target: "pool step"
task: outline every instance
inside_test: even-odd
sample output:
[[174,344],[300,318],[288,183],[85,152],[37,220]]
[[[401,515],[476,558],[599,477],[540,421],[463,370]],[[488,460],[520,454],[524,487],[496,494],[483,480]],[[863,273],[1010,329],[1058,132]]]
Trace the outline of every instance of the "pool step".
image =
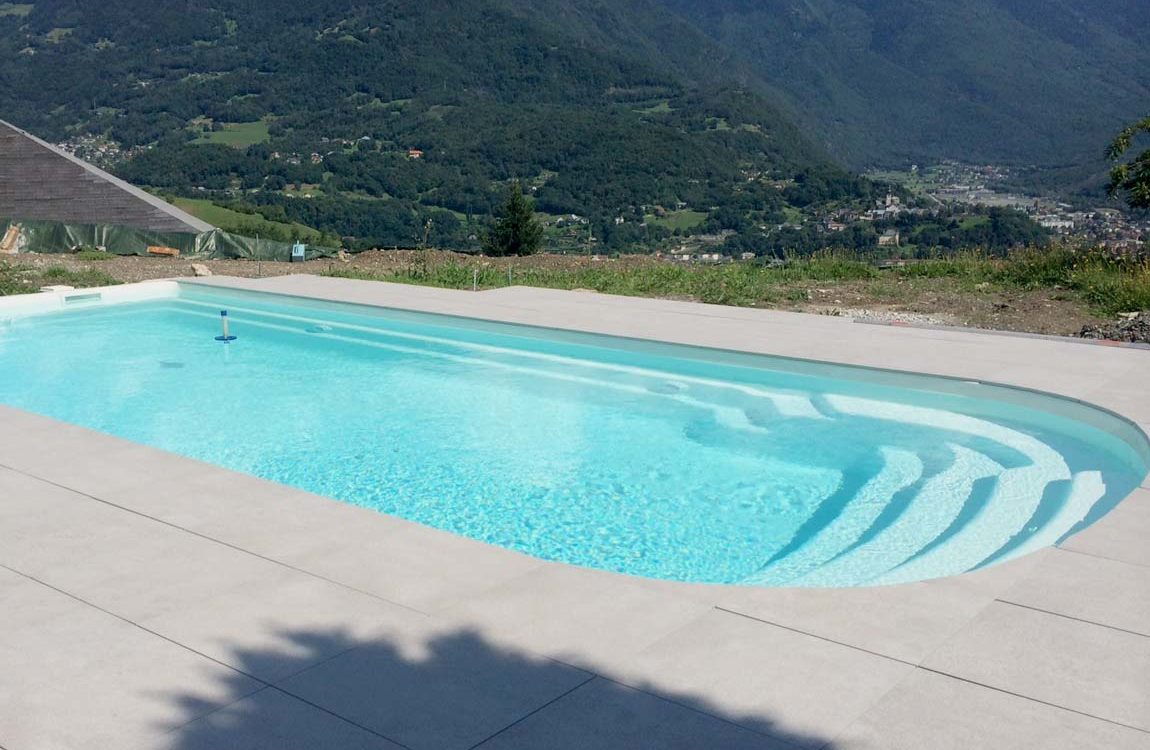
[[918,481],[923,473],[923,461],[913,452],[891,448],[882,448],[883,466],[880,472],[867,482],[837,516],[797,549],[769,564],[758,574],[746,582],[751,584],[768,585],[784,585],[801,578],[841,554],[857,541],[858,529],[869,529],[889,505],[895,496]]
[[830,562],[792,581],[793,585],[814,586],[833,586],[843,580],[861,581],[874,578],[898,566],[929,545],[953,525],[970,496],[976,481],[998,475],[1004,470],[1002,466],[985,455],[956,444],[948,444],[955,460],[948,468],[929,478],[904,511],[865,543],[850,549]]
[[1056,545],[1060,542],[1088,517],[1097,504],[1106,495],[1107,489],[1100,471],[1086,471],[1074,475],[1065,499],[1059,506],[1054,515],[1038,528],[1026,530],[1029,532],[1025,539],[1000,554],[996,554],[980,563],[1001,562],[1019,557],[1044,548]]
[[1070,471],[1061,455],[1044,444],[1027,446],[1029,454],[1034,463],[1024,467],[1009,469],[999,474],[989,500],[946,543],[935,546],[913,557],[898,567],[866,582],[875,585],[885,585],[919,580],[946,572],[969,569],[1007,545],[1034,517],[1050,483],[1070,478]]
[[[738,431],[763,434],[767,431],[741,405],[724,403],[732,395],[769,404],[772,411],[786,418],[825,419],[807,396],[764,385],[731,382],[689,374],[674,374],[616,362],[595,362],[542,351],[520,350],[462,340],[449,340],[430,335],[321,320],[301,316],[233,306],[232,313],[244,313],[246,324],[289,333],[298,333],[407,354],[453,360],[598,388],[607,388],[635,395],[671,400],[712,413],[719,424]],[[205,303],[187,302],[188,307],[206,310],[215,308]],[[614,373],[614,378],[602,378],[604,372]]]

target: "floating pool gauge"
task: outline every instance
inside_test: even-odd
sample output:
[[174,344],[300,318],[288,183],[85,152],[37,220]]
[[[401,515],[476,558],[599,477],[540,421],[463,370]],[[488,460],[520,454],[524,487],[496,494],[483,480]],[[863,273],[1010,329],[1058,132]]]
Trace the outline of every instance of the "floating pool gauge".
[[228,310],[220,310],[221,322],[221,326],[222,334],[214,339],[224,343],[229,343],[235,340],[237,336],[229,335],[229,331]]

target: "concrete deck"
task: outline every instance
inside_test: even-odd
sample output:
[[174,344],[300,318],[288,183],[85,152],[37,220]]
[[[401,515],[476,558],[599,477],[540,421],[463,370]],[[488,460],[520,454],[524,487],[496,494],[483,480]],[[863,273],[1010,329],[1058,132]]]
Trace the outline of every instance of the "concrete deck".
[[[1095,526],[1054,549],[973,574],[906,586],[836,591],[695,586],[640,580],[546,562],[0,406],[0,747],[6,749],[411,748],[415,750],[651,748],[1150,748],[1150,483]],[[476,294],[305,276],[254,281],[214,279],[212,284],[1001,382],[1084,399],[1150,426],[1150,352],[993,335],[866,326],[831,318],[517,288]]]

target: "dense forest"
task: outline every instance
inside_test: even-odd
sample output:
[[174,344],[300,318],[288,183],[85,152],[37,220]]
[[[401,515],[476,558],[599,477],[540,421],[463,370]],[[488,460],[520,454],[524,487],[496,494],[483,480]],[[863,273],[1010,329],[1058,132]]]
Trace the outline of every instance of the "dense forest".
[[1141,0],[800,0],[662,0],[663,4],[694,24],[743,60],[778,94],[777,99],[832,152],[854,166],[925,164],[947,159],[976,163],[1059,167],[1070,181],[1105,172],[1102,145],[1130,121],[1145,115],[1150,98],[1150,4]]
[[[706,234],[759,254],[835,244],[869,247],[884,227],[862,226],[831,236],[814,228],[817,217],[850,208],[862,213],[891,188],[856,177],[842,168],[771,102],[771,90],[745,62],[657,0],[529,2],[525,0],[387,1],[319,0],[305,4],[247,0],[158,3],[148,0],[40,0],[29,5],[0,4],[0,85],[6,93],[2,117],[51,140],[84,145],[126,179],[166,194],[207,199],[275,221],[296,222],[342,238],[349,247],[422,244],[474,249],[509,181],[520,180],[566,248],[624,250],[659,248],[677,236]],[[943,247],[966,241],[949,222],[916,235]],[[1027,234],[1006,226],[989,244],[1004,246]]]

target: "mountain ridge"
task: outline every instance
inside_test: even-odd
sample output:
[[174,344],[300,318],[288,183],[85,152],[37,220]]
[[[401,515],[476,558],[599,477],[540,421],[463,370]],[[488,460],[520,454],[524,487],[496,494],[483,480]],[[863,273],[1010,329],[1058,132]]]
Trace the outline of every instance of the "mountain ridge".
[[1150,5],[1116,0],[749,0],[661,0],[664,6],[692,22],[727,49],[732,50],[777,92],[800,123],[818,134],[821,145],[856,168],[948,159],[1016,165],[1063,166],[1101,162],[1104,145],[1115,132],[1150,107]]
[[[613,244],[660,235],[661,229],[641,226],[648,207],[687,205],[706,210],[738,203],[765,216],[790,202],[772,182],[811,177],[826,188],[820,198],[867,197],[872,187],[842,170],[757,90],[719,83],[718,47],[649,0],[629,0],[626,8],[585,0],[562,6],[582,21],[512,0],[373,2],[330,0],[281,7],[268,0],[206,0],[176,9],[168,4],[122,0],[111,9],[90,0],[39,0],[24,18],[0,18],[0,78],[9,88],[18,124],[52,138],[108,138],[131,156],[116,168],[127,179],[181,195],[200,190],[243,195],[312,224],[316,205],[338,219],[344,235],[408,245],[432,219],[432,241],[461,241],[473,214],[489,215],[501,199],[500,184],[515,178],[527,181],[543,211],[586,216]],[[600,41],[592,26],[622,26],[648,10],[665,20],[646,51],[625,48],[631,32]],[[215,134],[242,125],[256,140],[225,145]],[[312,195],[310,207],[294,199],[297,194]]]
[[[7,93],[5,117],[42,136],[84,148],[113,164],[120,177],[169,194],[223,201],[233,208],[341,234],[350,244],[474,246],[510,180],[521,180],[556,227],[564,222],[564,249],[650,247],[684,233],[739,237],[731,250],[826,246],[871,247],[888,228],[858,222],[892,188],[857,177],[844,168],[949,158],[1031,164],[1043,159],[1091,171],[1111,125],[1130,106],[1112,81],[1094,88],[1108,104],[1096,113],[1080,89],[1140,61],[1146,51],[1127,42],[1129,24],[1141,25],[1144,12],[1101,0],[1099,13],[1082,15],[1083,0],[1050,0],[1069,21],[1042,12],[1032,0],[713,0],[456,0],[316,0],[305,5],[264,0],[206,0],[160,3],[149,0],[39,0],[0,15],[0,87]],[[1047,49],[1079,50],[1102,39],[1114,42],[1096,64],[1085,66],[1078,51],[1051,68]],[[1040,106],[1018,94],[1042,84]],[[940,231],[958,233],[962,224],[947,216]],[[1128,87],[1137,96],[1144,74],[1132,74]],[[828,235],[846,217],[851,232]],[[1009,235],[1033,238],[1031,226]]]

